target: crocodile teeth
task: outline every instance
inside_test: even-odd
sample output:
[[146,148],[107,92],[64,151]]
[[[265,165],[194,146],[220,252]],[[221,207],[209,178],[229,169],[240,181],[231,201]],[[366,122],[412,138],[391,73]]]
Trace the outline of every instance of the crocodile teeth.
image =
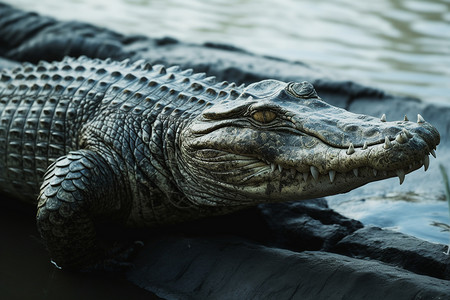
[[276,168],[276,164],[272,163],[270,164],[271,168],[271,171],[274,172]]
[[398,178],[399,176],[400,186],[404,181],[405,177],[405,173],[403,169],[398,170],[396,171]]
[[384,149],[388,149],[391,148],[392,145],[388,137],[385,137]]
[[247,99],[247,101],[252,101],[253,100],[253,96],[249,96]]
[[387,115],[383,114],[380,119],[381,122],[386,122],[386,116]]
[[424,123],[425,121],[423,117],[419,114],[418,113],[417,118],[418,116],[417,123],[421,124],[419,123]]
[[364,142],[364,146],[363,144],[362,150],[366,150],[368,147],[367,142]]
[[314,179],[317,181],[319,176],[319,172],[317,168],[315,166],[311,166],[310,169],[310,171]]
[[436,154],[434,149],[430,149],[432,150],[430,152],[433,157],[436,158]]
[[429,162],[430,164],[429,160],[429,156],[427,155],[425,155],[424,158],[424,169],[426,172],[429,166]]
[[355,177],[358,177],[358,170],[356,167],[354,170],[353,168],[353,173]]
[[303,176],[303,180],[306,182],[308,178],[309,174],[310,173],[306,172],[302,174]]
[[404,116],[404,121],[409,121],[409,118],[408,120],[407,115]]
[[332,170],[330,171],[329,172],[329,178],[331,183],[333,183],[336,175],[336,171]]
[[374,176],[377,176],[378,171],[375,169],[373,169],[373,172]]
[[355,151],[354,147],[352,143],[350,143],[350,145],[346,153],[348,154],[346,155],[350,155],[354,153],[355,153]]
[[278,169],[280,173],[281,173],[283,169],[281,165],[278,165]]
[[399,134],[398,134],[395,140],[399,143],[402,144],[406,143],[408,140],[408,139],[404,133],[402,132]]
[[412,138],[412,135],[407,129],[403,128],[402,131],[406,136],[408,138]]

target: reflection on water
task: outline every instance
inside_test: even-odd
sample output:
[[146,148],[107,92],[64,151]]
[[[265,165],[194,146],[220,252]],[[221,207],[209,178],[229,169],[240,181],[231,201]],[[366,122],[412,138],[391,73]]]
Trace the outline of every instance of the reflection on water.
[[197,43],[212,41],[231,44],[259,53],[302,61],[322,68],[331,74],[379,87],[391,92],[402,93],[418,97],[428,101],[450,101],[450,0],[419,1],[384,0],[368,1],[338,0],[334,1],[314,0],[297,1],[293,0],[213,0],[209,1],[193,0],[99,0],[95,1],[81,0],[60,1],[56,0],[5,0],[26,10],[33,10],[62,19],[78,19],[101,25],[126,33],[142,34],[155,37],[170,36],[186,41]]
[[448,228],[449,222],[449,211],[447,202],[442,199],[437,200],[427,196],[410,192],[408,193],[388,193],[383,195],[362,199],[346,201],[338,201],[328,200],[331,208],[349,217],[359,220],[365,224],[391,229],[415,236],[433,242],[447,244],[450,239],[450,232],[443,229]]

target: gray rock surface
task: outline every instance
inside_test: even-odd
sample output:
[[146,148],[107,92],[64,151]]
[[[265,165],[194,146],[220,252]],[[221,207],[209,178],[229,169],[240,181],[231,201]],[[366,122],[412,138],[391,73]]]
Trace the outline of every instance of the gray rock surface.
[[429,243],[411,236],[389,230],[384,230],[377,227],[364,227],[341,239],[330,251],[355,258],[376,260],[395,265],[415,273],[434,277],[447,280],[450,280],[450,256],[444,254],[447,250],[447,246]]
[[321,251],[305,251],[300,253],[287,250],[270,248],[229,237],[209,238],[164,237],[159,239],[155,239],[145,247],[143,253],[135,261],[136,267],[126,275],[130,280],[145,289],[155,292],[163,298],[176,299],[386,299],[446,299],[450,292],[450,286],[447,281],[420,275],[374,260],[363,260]]
[[[164,298],[231,299],[255,298],[300,299],[446,299],[450,293],[448,258],[443,253],[445,246],[433,244],[396,232],[363,226],[360,222],[346,218],[329,209],[322,198],[310,201],[271,205],[262,205],[235,214],[147,232],[140,232],[133,236],[144,240],[145,246],[133,262],[135,267],[125,273],[127,280]],[[119,59],[128,57],[134,60],[144,58],[153,63],[175,64],[217,76],[219,80],[247,83],[266,78],[274,78],[287,81],[312,80],[320,96],[333,104],[357,112],[378,116],[388,110],[388,118],[402,118],[404,113],[413,115],[419,111],[438,128],[442,136],[442,145],[437,149],[441,162],[449,158],[450,107],[422,102],[416,99],[393,96],[376,89],[345,81],[334,80],[334,76],[301,63],[256,55],[225,45],[194,45],[181,43],[171,38],[155,39],[139,36],[126,36],[101,28],[78,22],[60,22],[50,18],[28,13],[0,4],[0,57],[0,67],[10,67],[19,61],[57,60],[66,55]],[[47,260],[42,245],[37,243],[33,222],[23,222],[19,217],[7,218],[8,209],[0,209],[0,220],[7,220],[0,232],[2,243],[9,251],[2,252],[0,264],[7,275],[16,272],[18,267],[23,273],[31,272],[30,268],[9,262],[17,247],[24,255],[40,261]],[[63,273],[37,264],[32,266],[32,277],[42,284],[43,278],[48,278],[48,284],[59,284],[58,275]],[[25,289],[35,290],[31,281],[19,277],[16,281],[23,289],[1,286],[4,295],[20,297]],[[436,185],[436,173],[430,173],[425,177],[419,176],[410,184],[410,189],[424,184],[431,191]],[[27,239],[33,247],[16,240],[26,225]],[[377,188],[391,189],[388,184],[381,182]],[[130,291],[131,298],[146,296]],[[112,281],[115,287],[125,285],[122,281]],[[0,274],[0,285],[8,277]],[[49,294],[37,292],[35,299]],[[32,214],[23,214],[23,218],[33,218]],[[79,279],[70,279],[77,285]],[[371,191],[363,188],[356,192]],[[97,283],[102,279],[89,279]],[[64,296],[63,292],[51,295]]]

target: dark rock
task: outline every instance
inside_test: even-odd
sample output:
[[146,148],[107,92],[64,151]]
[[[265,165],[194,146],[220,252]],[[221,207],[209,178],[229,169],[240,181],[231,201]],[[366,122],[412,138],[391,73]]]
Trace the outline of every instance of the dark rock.
[[248,52],[242,49],[231,45],[226,44],[214,43],[210,42],[206,42],[202,45],[205,47],[218,49],[222,49],[222,50],[238,52],[243,53],[248,53]]
[[450,256],[444,254],[447,247],[443,245],[429,243],[414,237],[397,232],[376,227],[365,227],[344,238],[331,249],[330,251],[356,258],[376,260],[382,261],[411,271],[415,273],[448,280],[450,279]]
[[312,250],[328,250],[343,238],[363,226],[359,221],[349,219],[328,208],[326,201],[322,199],[311,199],[302,201],[272,204],[263,204],[230,214],[206,218],[195,221],[169,227],[158,229],[159,233],[163,232],[169,234],[180,234],[190,236],[221,236],[226,235],[244,238],[255,243],[297,251]]
[[287,203],[260,205],[259,208],[270,229],[271,235],[277,238],[272,244],[278,247],[288,249],[295,251],[314,250],[327,250],[343,238],[363,226],[359,221],[349,219],[328,208],[326,201],[323,199],[313,199],[309,200]]
[[76,56],[85,55],[89,57],[123,59],[133,54],[132,51],[124,51],[123,46],[127,41],[124,36],[111,31],[87,24],[79,22],[59,22],[52,18],[43,16],[33,13],[27,13],[5,4],[0,4],[0,56],[19,61],[27,61],[36,63],[40,60],[60,60],[65,56]]
[[251,244],[242,240],[228,237],[220,238],[202,238],[162,237],[147,244],[135,262],[136,267],[127,273],[127,278],[142,288],[154,292],[161,297],[171,299],[385,299],[446,299],[450,292],[450,282],[416,274],[376,261],[359,260],[336,254],[318,251],[308,251],[300,253]]

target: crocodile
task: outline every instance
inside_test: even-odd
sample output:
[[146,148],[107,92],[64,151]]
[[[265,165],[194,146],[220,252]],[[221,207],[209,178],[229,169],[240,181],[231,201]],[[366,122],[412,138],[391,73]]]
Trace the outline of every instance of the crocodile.
[[245,86],[226,82],[217,82],[215,78],[174,66],[153,65],[144,61],[133,62],[67,57],[57,62],[25,63],[14,70],[2,70],[0,82],[0,190],[7,195],[37,206],[37,227],[49,251],[53,263],[61,268],[78,269],[94,264],[103,254],[97,231],[99,224],[118,224],[124,227],[154,227],[233,212],[256,204],[307,199],[346,192],[370,182],[398,176],[401,184],[406,174],[429,164],[429,154],[434,155],[440,140],[439,132],[419,115],[416,123],[405,120],[387,122],[385,114],[380,118],[353,113],[331,105],[322,100],[309,82],[284,82],[268,79]]

